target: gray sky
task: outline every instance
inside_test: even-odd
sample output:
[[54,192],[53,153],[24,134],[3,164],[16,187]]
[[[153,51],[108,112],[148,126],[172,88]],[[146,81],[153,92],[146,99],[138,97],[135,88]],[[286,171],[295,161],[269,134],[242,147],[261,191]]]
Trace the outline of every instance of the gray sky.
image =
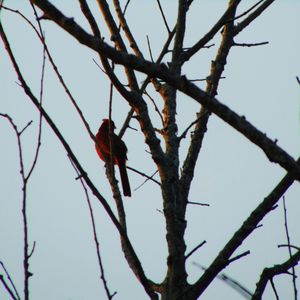
[[[59,300],[105,299],[99,274],[88,209],[84,194],[64,150],[46,123],[43,123],[42,146],[38,164],[28,186],[28,211],[30,242],[36,241],[35,251],[31,259],[31,299]],[[300,74],[299,1],[279,0],[235,40],[240,43],[270,42],[265,46],[248,48],[236,47],[230,53],[217,98],[238,113],[245,116],[252,124],[272,138],[278,140],[278,144],[296,159],[300,153],[299,92],[296,76]],[[276,185],[286,172],[280,166],[270,163],[262,151],[218,118],[211,116],[190,195],[190,201],[210,203],[210,207],[189,206],[187,212],[188,225],[186,234],[187,252],[205,239],[208,243],[189,259],[187,266],[190,282],[196,280],[202,273],[192,262],[208,266],[248,215]],[[48,46],[67,84],[94,132],[98,129],[101,119],[108,115],[109,83],[93,61],[97,55],[75,41],[50,21],[43,23]],[[22,293],[22,257],[21,184],[16,139],[7,121],[0,118],[0,183],[0,258],[5,264]],[[124,201],[128,221],[129,235],[148,277],[158,282],[163,279],[166,269],[165,225],[163,217],[157,210],[163,209],[159,188],[151,181],[132,193],[133,197]],[[114,207],[103,164],[97,156],[93,144],[48,63],[45,77],[44,106],[55,121],[89,175],[100,191]],[[263,267],[283,262],[288,256],[287,249],[276,247],[286,243],[282,203],[266,217],[262,226],[239,249],[235,255],[250,249],[252,254],[229,266],[225,271],[253,291]],[[90,194],[94,210],[107,279],[111,291],[118,291],[116,299],[148,299],[124,259],[116,230],[95,198]],[[38,113],[16,83],[17,79],[3,47],[0,42],[0,112],[10,114],[21,130],[31,119],[34,123],[22,135],[26,170],[33,160],[37,137]],[[34,93],[38,95],[41,75],[42,49],[34,34],[20,17],[6,11],[1,11],[3,25],[22,70]],[[146,36],[149,36],[154,57],[158,55],[167,35],[155,1],[132,1],[128,10],[128,20],[141,48],[149,59]],[[190,46],[207,32],[224,10],[227,1],[207,1],[195,1],[190,10],[185,45]],[[141,131],[128,130],[124,137],[129,150],[128,165],[148,174],[155,172],[155,166],[148,154]],[[286,194],[292,244],[299,246],[299,209],[300,191],[299,184],[295,183]],[[207,77],[217,47],[202,50],[183,70],[189,79]],[[179,132],[183,131],[194,118],[199,105],[186,96],[178,94],[178,117]],[[201,299],[242,299],[230,288],[217,280],[207,290]],[[82,18],[77,1],[54,1],[66,15],[72,16],[88,30],[87,24]],[[119,129],[129,109],[124,100],[115,91],[113,117]],[[281,299],[292,299],[291,276],[283,276],[275,281]],[[33,21],[31,7],[23,1],[6,0],[5,4],[20,10]],[[171,28],[176,16],[176,1],[162,1]],[[132,188],[138,187],[145,179],[129,171]],[[181,164],[185,156],[189,140],[188,136],[181,147]],[[243,1],[240,12],[250,7],[256,1]],[[264,299],[274,299],[273,293],[269,287]],[[1,285],[0,299],[9,299]],[[158,127],[160,122],[153,110],[154,123]],[[90,1],[91,5],[99,18],[96,5]],[[138,123],[133,120],[130,125],[138,129]],[[159,106],[161,100],[152,92]],[[213,42],[219,43],[220,33]],[[140,73],[139,80],[146,77]],[[204,89],[204,82],[198,85]]]

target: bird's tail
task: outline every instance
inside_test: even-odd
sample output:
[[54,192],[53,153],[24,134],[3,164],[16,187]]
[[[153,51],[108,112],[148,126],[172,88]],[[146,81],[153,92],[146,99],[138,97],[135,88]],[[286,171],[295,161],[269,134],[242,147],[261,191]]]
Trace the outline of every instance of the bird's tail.
[[131,197],[131,191],[128,176],[126,168],[126,166],[125,162],[118,162],[118,165],[120,173],[121,180],[124,197],[125,196]]

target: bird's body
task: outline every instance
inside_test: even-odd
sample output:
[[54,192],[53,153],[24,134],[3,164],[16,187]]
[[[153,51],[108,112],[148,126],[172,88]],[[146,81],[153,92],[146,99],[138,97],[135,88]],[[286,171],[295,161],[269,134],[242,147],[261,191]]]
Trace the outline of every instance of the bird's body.
[[[115,134],[114,131],[115,126],[113,121],[109,122],[109,119],[103,119],[103,122],[100,127],[96,136],[97,143],[95,145],[96,150],[100,159],[107,162],[111,161],[111,155],[112,153],[110,145],[112,145],[113,153],[113,163],[118,165],[122,184],[123,192],[124,196],[128,196],[131,197],[131,191],[128,177],[126,168],[127,154],[127,148],[125,144],[120,137]],[[112,133],[111,140],[110,142],[110,134],[109,136],[110,129],[110,125]]]

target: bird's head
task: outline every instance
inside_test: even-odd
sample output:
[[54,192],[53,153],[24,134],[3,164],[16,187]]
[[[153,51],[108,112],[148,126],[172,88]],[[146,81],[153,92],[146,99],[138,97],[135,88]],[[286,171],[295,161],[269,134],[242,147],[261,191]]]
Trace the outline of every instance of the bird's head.
[[[109,127],[109,119],[104,119],[101,121],[103,121],[102,125],[104,125],[108,127]],[[111,127],[113,131],[116,127],[113,121],[111,119],[110,124]]]

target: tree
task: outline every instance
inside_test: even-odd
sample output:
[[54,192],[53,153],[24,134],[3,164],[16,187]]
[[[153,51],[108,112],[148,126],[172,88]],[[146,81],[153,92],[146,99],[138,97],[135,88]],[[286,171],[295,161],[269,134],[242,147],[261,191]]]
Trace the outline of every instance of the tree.
[[[122,6],[119,1],[97,1],[97,6],[84,0],[79,1],[81,12],[85,19],[79,21],[61,4],[55,5],[48,1],[34,0],[30,3],[37,21],[33,21],[23,14],[6,6],[2,8],[1,14],[15,14],[32,28],[39,41],[43,56],[42,78],[39,83],[41,93],[33,92],[38,88],[25,77],[5,31],[5,20],[0,28],[3,45],[25,93],[37,110],[39,118],[37,145],[32,164],[25,163],[22,148],[22,139],[28,128],[19,129],[9,114],[1,113],[3,120],[7,119],[14,128],[18,142],[23,190],[22,212],[24,233],[24,299],[29,299],[31,272],[30,262],[35,253],[28,231],[27,189],[43,150],[43,122],[49,126],[64,149],[84,189],[91,217],[99,267],[106,297],[111,300],[116,294],[109,289],[109,280],[105,275],[105,271],[110,273],[103,262],[97,235],[97,223],[90,200],[90,191],[101,205],[112,224],[119,234],[122,250],[127,263],[149,299],[199,299],[220,273],[239,259],[245,259],[251,252],[240,247],[249,236],[255,234],[263,219],[273,211],[286,192],[300,177],[299,163],[273,139],[257,128],[248,120],[248,116],[241,115],[219,98],[221,81],[227,83],[228,78],[224,78],[225,65],[230,62],[229,57],[235,48],[262,46],[268,42],[238,43],[239,36],[269,9],[274,1],[264,0],[247,7],[242,1],[230,0],[221,15],[213,20],[212,25],[204,34],[199,34],[194,28],[189,37],[189,14],[198,13],[201,5],[188,0],[178,0],[176,16],[171,27],[162,3],[157,3],[167,36],[159,51],[155,30],[152,36],[147,36],[148,54],[135,35],[135,28],[131,26],[130,7],[136,5],[129,1]],[[198,276],[191,282],[188,278],[189,257],[206,242],[195,240],[187,244],[187,226],[202,227],[216,225],[217,213],[211,215],[210,221],[196,224],[187,215],[187,208],[208,211],[207,203],[202,197],[202,187],[198,189],[199,181],[195,178],[200,171],[205,176],[215,176],[207,170],[201,170],[202,164],[198,162],[205,153],[205,138],[214,132],[208,128],[208,121],[216,116],[264,152],[265,158],[281,167],[286,173],[255,206],[251,207],[238,227],[225,233],[227,242],[219,247],[213,258],[207,261],[203,274],[197,269]],[[123,124],[119,134],[124,140],[131,127],[137,130],[128,143],[129,153],[142,148],[141,135],[148,149],[144,159],[158,172],[148,175],[149,167],[145,173],[142,163],[129,160],[129,165],[136,165],[131,170],[147,178],[138,197],[133,197],[131,207],[146,193],[146,186],[156,190],[155,197],[162,208],[159,212],[165,223],[160,220],[160,231],[164,230],[166,246],[166,270],[162,280],[152,279],[146,271],[141,256],[137,250],[143,241],[134,239],[129,228],[130,218],[126,217],[125,206],[116,176],[110,162],[106,163],[106,172],[115,206],[103,194],[103,183],[97,189],[99,177],[89,175],[94,162],[89,162],[69,139],[79,140],[78,128],[84,126],[84,138],[78,143],[82,147],[95,143],[94,130],[90,129],[91,118],[99,115],[96,120],[99,128],[99,118],[112,117],[119,127]],[[83,52],[90,50],[100,58],[95,62],[99,67],[96,77],[84,73],[84,63],[78,55],[74,73],[78,76],[74,90],[80,87],[88,104],[84,104],[73,96],[72,88],[57,67],[51,48],[58,46],[50,33],[48,38],[48,28],[55,26],[74,39]],[[253,299],[261,299],[267,284],[271,283],[275,292],[274,277],[292,270],[295,300],[297,293],[294,268],[300,259],[300,250],[288,240],[287,247],[290,251],[283,261],[277,260],[260,268],[261,274],[253,291],[245,294]],[[51,83],[44,76],[46,62],[51,66],[70,101],[71,107],[57,102],[49,105],[44,92],[51,89]],[[110,85],[94,82],[99,88],[98,94],[90,96],[88,88],[101,71]],[[1,276],[2,284],[13,299],[17,299],[17,295],[5,276]],[[208,64],[207,51],[212,58],[208,74],[201,58]],[[68,117],[76,111],[77,115],[73,117],[77,124],[72,122],[68,128]],[[154,7],[154,3],[146,3],[142,13],[147,15],[148,6]],[[211,159],[216,160],[223,150],[219,149]],[[97,97],[98,107],[87,98]],[[229,95],[238,97],[234,88]],[[62,119],[53,115],[63,112]],[[66,54],[72,55],[71,49],[67,49]],[[192,194],[193,182],[197,186]],[[201,232],[201,237],[207,237],[205,232]],[[65,59],[57,53],[57,59]],[[91,115],[97,107],[97,114]],[[189,107],[186,103],[194,101]]]

